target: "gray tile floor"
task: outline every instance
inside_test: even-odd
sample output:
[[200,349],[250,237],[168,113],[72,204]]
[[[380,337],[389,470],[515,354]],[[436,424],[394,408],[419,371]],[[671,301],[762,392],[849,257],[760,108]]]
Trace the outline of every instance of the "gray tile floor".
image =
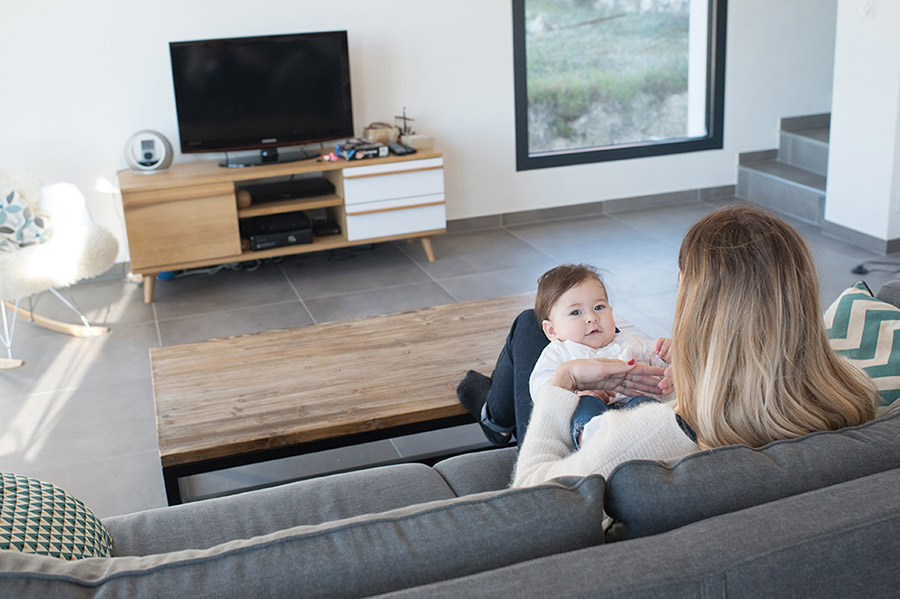
[[[112,326],[110,335],[89,339],[70,338],[19,320],[14,353],[27,362],[21,369],[0,372],[0,468],[54,482],[79,497],[101,517],[166,505],[158,454],[148,352],[153,347],[376,314],[534,290],[537,277],[548,268],[562,262],[583,261],[603,267],[617,318],[628,320],[652,336],[670,335],[677,279],[676,254],[684,231],[715,204],[693,204],[447,234],[433,239],[437,262],[427,263],[420,244],[400,242],[290,258],[249,271],[226,270],[158,281],[155,304],[143,304],[141,287],[125,279],[108,279],[82,284],[70,292],[94,323]],[[183,485],[188,496],[201,497],[282,479],[397,460],[454,447],[478,447],[484,441],[476,425],[191,478]],[[879,256],[821,235],[815,227],[793,221],[813,247],[820,271],[823,302],[829,304],[843,288],[863,277],[873,288],[898,275],[876,271],[862,277],[849,270],[865,260],[884,260]],[[69,318],[54,297],[43,296],[36,311],[52,317]]]

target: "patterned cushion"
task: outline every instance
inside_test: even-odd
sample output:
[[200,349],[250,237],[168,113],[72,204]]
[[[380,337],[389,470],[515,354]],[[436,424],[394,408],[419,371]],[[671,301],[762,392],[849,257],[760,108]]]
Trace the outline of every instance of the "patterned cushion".
[[0,550],[12,550],[72,560],[88,557],[110,557],[112,552],[112,540],[101,521],[79,501],[54,485],[16,474],[0,473]]
[[826,311],[825,322],[831,346],[841,355],[863,371],[873,380],[881,397],[880,406],[889,406],[900,396],[900,339],[897,334],[900,329],[900,309],[874,297],[866,284],[860,281],[844,291]]
[[51,231],[43,217],[34,215],[27,204],[15,190],[6,190],[0,193],[0,251],[10,252],[26,246],[44,242],[50,237]]

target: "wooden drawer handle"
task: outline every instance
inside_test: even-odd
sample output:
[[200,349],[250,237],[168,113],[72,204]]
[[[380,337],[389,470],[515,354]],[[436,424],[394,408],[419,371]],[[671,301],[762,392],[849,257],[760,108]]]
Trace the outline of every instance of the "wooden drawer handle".
[[373,214],[392,211],[413,209],[418,208],[434,206],[445,205],[445,201],[438,201],[434,202],[386,208],[357,212],[347,212],[347,216],[356,216]]
[[344,176],[344,180],[376,177],[381,176],[403,174],[415,172],[435,170],[442,170],[444,166],[440,165],[441,166],[424,167],[412,169],[383,172],[368,174],[354,175]]

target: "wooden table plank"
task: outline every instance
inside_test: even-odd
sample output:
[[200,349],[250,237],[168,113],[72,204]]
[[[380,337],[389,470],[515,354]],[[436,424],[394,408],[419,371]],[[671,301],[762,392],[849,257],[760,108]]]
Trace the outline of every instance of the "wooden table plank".
[[164,467],[230,456],[446,417],[465,413],[456,398],[455,387],[468,368],[490,374],[514,317],[523,309],[533,306],[533,294],[463,302],[407,312],[151,349],[150,354],[161,459]]

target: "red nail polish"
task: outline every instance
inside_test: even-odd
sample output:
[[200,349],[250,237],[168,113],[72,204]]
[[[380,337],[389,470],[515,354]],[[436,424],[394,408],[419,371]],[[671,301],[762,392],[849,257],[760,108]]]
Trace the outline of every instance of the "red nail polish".
[[634,358],[630,360],[626,363],[630,366],[635,364],[635,360]]

